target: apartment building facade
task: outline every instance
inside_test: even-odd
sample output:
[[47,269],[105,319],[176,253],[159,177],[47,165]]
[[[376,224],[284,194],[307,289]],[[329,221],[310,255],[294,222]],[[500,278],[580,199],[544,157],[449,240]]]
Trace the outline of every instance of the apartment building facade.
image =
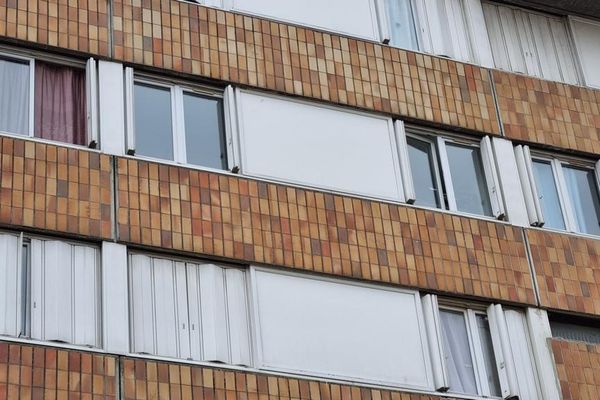
[[600,8],[594,1],[380,0],[210,0],[191,2],[172,0],[0,0],[0,399],[419,399],[480,399],[567,400],[600,398]]

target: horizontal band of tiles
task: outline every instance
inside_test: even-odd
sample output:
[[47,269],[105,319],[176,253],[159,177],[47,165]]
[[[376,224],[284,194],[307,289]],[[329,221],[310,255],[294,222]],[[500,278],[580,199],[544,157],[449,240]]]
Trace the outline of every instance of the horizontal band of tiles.
[[112,234],[112,164],[110,156],[95,152],[0,136],[0,225],[9,225],[47,230],[100,238],[110,238]]
[[36,346],[14,343],[0,342],[0,400],[39,400],[77,399],[114,400],[118,399],[118,357],[99,354],[41,346]]
[[113,2],[114,59],[170,70],[347,105],[499,135],[499,128],[490,75],[486,69],[426,55],[414,53],[379,44],[270,21],[178,1],[155,1],[117,0]]
[[77,51],[105,56],[110,56],[109,2],[105,0],[71,0],[67,1],[45,0],[1,0],[0,5],[0,36],[33,42],[42,45],[47,45]]
[[527,231],[534,268],[536,272],[541,306],[550,308],[590,314],[600,315],[600,240],[590,239],[553,232],[532,229]]
[[593,400],[597,399],[600,392],[600,345],[595,345],[577,342],[573,342],[558,340],[551,340],[551,344],[553,352],[556,368],[560,382],[563,400]]
[[580,87],[497,71],[493,72],[500,113],[505,135],[511,139],[596,154],[600,154],[600,90]]
[[330,194],[184,168],[125,158],[117,158],[118,240],[129,243],[241,260],[250,263],[264,263],[360,279],[528,304],[535,304],[533,285],[521,229],[505,224],[409,207]]

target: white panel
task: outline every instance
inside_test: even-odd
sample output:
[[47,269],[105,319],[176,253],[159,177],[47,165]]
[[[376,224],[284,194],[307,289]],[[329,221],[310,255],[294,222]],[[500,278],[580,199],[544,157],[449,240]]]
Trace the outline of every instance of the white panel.
[[203,359],[209,361],[214,361],[229,362],[228,337],[226,295],[223,269],[215,265],[209,264],[199,265],[200,287],[203,353]]
[[132,67],[126,67],[124,74],[124,102],[125,124],[124,126],[125,134],[123,135],[126,140],[126,146],[125,144],[126,153],[131,155],[135,154],[136,145],[135,141],[134,110],[134,75]]
[[175,266],[173,261],[153,257],[154,312],[155,326],[154,326],[156,338],[155,347],[155,354],[164,356],[179,357],[179,326],[177,302],[177,291],[175,275]]
[[539,14],[535,13],[530,13],[529,18],[531,25],[533,37],[536,45],[541,71],[541,75],[546,79],[560,81],[562,78],[557,55],[549,22],[550,19]]
[[103,337],[103,349],[112,353],[129,353],[129,319],[128,306],[127,247],[120,244],[109,242],[103,242],[102,245],[101,269],[102,279],[101,287],[102,291],[102,315]]
[[437,140],[437,145],[444,184],[446,191],[447,198],[448,204],[448,208],[453,211],[457,210],[456,200],[454,195],[454,191],[450,169],[449,161],[447,155],[445,143],[444,139],[438,135]]
[[199,276],[199,265],[187,263],[187,277],[189,321],[190,337],[190,357],[194,360],[202,360],[203,349],[202,338],[202,328],[200,287]]
[[33,338],[43,338],[44,311],[43,313],[44,279],[43,256],[44,248],[44,241],[33,239],[31,241],[31,260],[30,264],[31,288],[31,299],[30,304],[31,308],[30,312],[31,324],[31,329],[30,336]]
[[99,275],[98,264],[98,254],[95,249],[87,246],[72,246],[73,260],[73,268],[72,272],[73,280],[73,343],[81,345],[96,346],[100,346],[98,333],[99,321],[99,305],[96,300],[100,298],[98,295],[98,279]]
[[0,270],[0,335],[18,336],[20,328],[21,315],[22,309],[19,307],[21,299],[21,267],[19,264],[19,250],[19,237],[7,234],[0,234],[0,253],[1,257]]
[[505,40],[503,30],[501,23],[499,11],[496,5],[488,3],[483,3],[482,6],[485,18],[485,25],[487,29],[494,61],[495,67],[505,70],[511,70],[509,56],[507,52],[507,45],[505,45]]
[[575,40],[577,51],[583,72],[586,84],[593,87],[600,88],[600,68],[597,67],[600,65],[600,22],[578,18],[571,18],[570,22]]
[[98,73],[99,111],[99,122],[100,146],[103,152],[116,155],[123,155],[125,147],[125,130],[123,72],[123,66],[119,63],[104,61],[98,61]]
[[228,168],[233,171],[239,169],[240,158],[239,151],[239,145],[238,140],[239,136],[236,103],[236,90],[230,85],[225,88],[223,100],[225,125],[225,129],[227,144],[227,152]]
[[519,399],[524,400],[536,400],[541,399],[539,392],[539,384],[537,380],[537,372],[534,360],[527,328],[525,316],[523,313],[513,310],[505,310],[505,315],[510,343],[514,361],[515,369],[519,390]]
[[238,110],[241,114],[241,151],[243,159],[242,168],[245,174],[258,176],[399,201],[403,201],[400,172],[392,120],[387,118],[270,96],[241,92],[239,97]]
[[270,0],[232,0],[233,8],[237,11],[260,15],[279,20],[306,25],[374,40],[378,40],[377,19],[373,0],[314,0],[292,1]]
[[456,59],[464,61],[472,61],[470,37],[463,7],[463,0],[444,0],[446,6],[445,15],[441,18],[447,18],[447,34],[445,36],[446,40],[450,39],[450,43],[448,43],[448,48],[451,51],[447,55]]
[[389,26],[388,21],[387,8],[385,4],[386,0],[374,0],[375,9],[377,18],[377,23],[379,31],[379,40],[385,44],[389,43],[391,39],[391,35]]
[[90,147],[95,147],[98,143],[98,83],[96,62],[93,58],[89,58],[86,64],[86,100],[87,112],[87,126],[88,140]]
[[497,171],[503,194],[508,220],[513,224],[526,227],[530,225],[528,214],[524,198],[516,159],[511,141],[495,137],[492,141],[495,159],[498,165]]
[[44,275],[43,287],[44,293],[42,302],[42,306],[44,315],[43,336],[36,339],[61,341],[63,342],[72,343],[73,339],[73,301],[74,297],[73,292],[73,268],[72,249],[70,245],[66,243],[58,241],[44,241],[43,263]]
[[437,22],[437,14],[435,14],[436,21],[428,16],[428,8],[431,8],[431,4],[435,5],[434,0],[414,0],[416,18],[415,25],[417,27],[419,47],[422,51],[429,53],[434,53],[432,33],[429,27],[429,22],[431,18],[433,33],[436,38],[441,37],[441,34],[436,34],[439,30],[439,25]]
[[538,214],[535,205],[535,201],[533,191],[530,182],[523,150],[523,146],[517,145],[514,149],[516,163],[520,182],[529,222],[530,225],[539,225]]
[[486,22],[484,18],[481,1],[479,0],[464,0],[464,8],[468,30],[471,40],[472,48],[475,53],[475,62],[482,66],[490,68],[494,68],[494,62],[490,45],[490,41],[486,27]]
[[176,299],[178,331],[179,358],[190,359],[191,357],[190,342],[190,333],[188,313],[187,277],[186,276],[186,264],[182,262],[175,262],[175,275],[176,283],[175,287],[176,291],[175,293]]
[[450,38],[447,37],[448,19],[445,13],[444,0],[418,0],[417,10],[419,17],[419,24],[423,39],[423,51],[435,54],[449,56],[451,52],[449,45]]
[[486,136],[481,139],[481,156],[485,174],[493,215],[499,219],[503,218],[505,214],[505,210],[501,187],[493,151],[490,138]]
[[562,76],[562,80],[567,83],[573,84],[577,84],[580,82],[577,65],[575,61],[574,52],[571,43],[572,43],[565,23],[563,19],[560,20],[553,18],[549,20],[551,29],[558,61]]
[[306,374],[382,383],[412,388],[431,389],[432,385],[419,298],[417,292],[388,290],[304,277],[300,275],[287,275],[255,270],[255,293],[261,368]]
[[510,398],[518,395],[518,386],[510,344],[504,313],[500,305],[490,305],[487,310],[488,319],[490,327],[490,331],[493,344],[495,357],[503,398]]
[[512,9],[507,7],[497,7],[499,13],[502,29],[510,63],[510,70],[516,72],[527,73],[527,68],[525,58],[524,50],[521,46],[521,41],[517,25],[517,21]]
[[552,335],[546,311],[533,308],[527,308],[527,323],[532,344],[532,348],[538,372],[538,376],[543,400],[560,400],[560,390],[558,380],[553,367],[554,363],[550,346],[549,341],[552,337]]
[[532,160],[529,148],[529,146],[523,145],[523,158],[529,182],[529,186],[531,190],[533,201],[534,206],[537,217],[537,225],[542,226],[544,223],[544,218],[541,205],[534,174]]
[[529,75],[537,76],[541,76],[538,53],[535,44],[528,13],[518,10],[513,10],[515,17],[519,41],[519,43],[523,51],[526,68]]
[[230,363],[237,365],[245,365],[249,366],[251,364],[250,345],[248,310],[248,301],[246,291],[246,283],[244,271],[230,268],[225,270],[226,284],[227,305],[229,336],[230,352],[231,356]]
[[131,288],[130,292],[132,343],[132,351],[138,353],[155,354],[154,304],[152,264],[152,260],[150,257],[141,255],[131,255]]
[[402,183],[405,201],[412,204],[416,199],[416,195],[414,187],[407,144],[404,122],[399,120],[394,122],[394,127],[396,135],[396,140],[398,148],[398,153],[402,178]]
[[435,389],[438,391],[446,391],[449,387],[449,382],[447,377],[446,364],[444,358],[444,353],[442,347],[441,325],[439,319],[439,308],[436,295],[426,295],[422,298],[424,322],[426,330],[427,338],[432,365],[432,371]]

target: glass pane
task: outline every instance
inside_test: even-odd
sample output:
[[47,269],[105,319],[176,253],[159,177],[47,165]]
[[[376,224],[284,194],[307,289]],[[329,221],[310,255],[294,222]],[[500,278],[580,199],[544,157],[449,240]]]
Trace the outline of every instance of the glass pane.
[[486,374],[491,396],[501,396],[501,389],[496,364],[489,324],[486,315],[478,314],[476,317],[478,330],[483,352]]
[[565,229],[565,225],[561,206],[552,168],[550,163],[537,160],[533,162],[533,172],[536,185],[546,227],[558,229]]
[[172,125],[171,94],[170,89],[136,83],[134,91],[135,136],[136,142],[136,154],[167,160],[173,160],[173,140]]
[[416,195],[416,199],[415,204],[419,205],[439,208],[441,207],[439,197],[437,183],[434,170],[434,164],[435,160],[432,151],[432,145],[427,142],[412,138],[407,138],[408,152]]
[[[579,325],[570,323],[554,321],[550,321],[550,324],[553,337],[569,340],[578,341],[596,344],[600,344],[600,327],[596,327],[587,325]],[[596,324],[596,321],[592,322]]]
[[446,364],[449,382],[449,391],[459,393],[470,394],[477,395],[477,390],[474,366],[470,350],[465,318],[463,313],[445,310],[440,310],[440,316],[445,363]]
[[184,108],[187,163],[220,169],[226,169],[226,156],[223,125],[222,100],[218,99],[203,97],[189,93],[184,93]]
[[459,211],[475,214],[492,216],[489,196],[486,183],[483,166],[481,160],[479,148],[452,144],[447,144],[446,147],[456,204]]
[[27,135],[29,131],[29,114],[30,110],[29,91],[30,86],[29,77],[29,62],[16,62],[4,59],[0,59],[0,131],[19,134]]
[[387,2],[391,37],[390,44],[394,46],[407,49],[418,50],[417,38],[412,8],[410,0],[391,0]]
[[595,174],[593,170],[564,166],[563,170],[566,182],[567,190],[580,231],[589,234],[600,235],[600,201],[595,180]]

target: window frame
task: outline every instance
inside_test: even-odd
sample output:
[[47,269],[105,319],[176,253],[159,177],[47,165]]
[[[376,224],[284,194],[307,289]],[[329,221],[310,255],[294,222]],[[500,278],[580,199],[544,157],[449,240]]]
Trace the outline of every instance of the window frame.
[[26,135],[13,132],[2,131],[1,133],[3,134],[20,137],[35,138],[34,134],[35,112],[35,57],[28,55],[22,55],[17,53],[13,53],[0,48],[0,59],[11,61],[28,65],[29,71],[29,96],[28,119],[28,130]]
[[[164,163],[218,172],[229,171],[235,168],[234,156],[227,145],[231,142],[231,129],[228,118],[228,103],[234,100],[228,98],[227,91],[214,87],[194,84],[175,79],[161,78],[153,75],[135,71],[128,66],[125,70],[125,105],[126,127],[126,153],[137,158]],[[222,123],[221,142],[221,152],[226,157],[223,170],[208,166],[189,163],[187,159],[186,134],[184,108],[184,97],[186,93],[219,100],[222,106],[222,112],[219,117]],[[170,100],[171,126],[171,133],[173,148],[173,159],[171,160],[138,154],[136,150],[135,101],[134,89],[137,84],[169,90]]]

